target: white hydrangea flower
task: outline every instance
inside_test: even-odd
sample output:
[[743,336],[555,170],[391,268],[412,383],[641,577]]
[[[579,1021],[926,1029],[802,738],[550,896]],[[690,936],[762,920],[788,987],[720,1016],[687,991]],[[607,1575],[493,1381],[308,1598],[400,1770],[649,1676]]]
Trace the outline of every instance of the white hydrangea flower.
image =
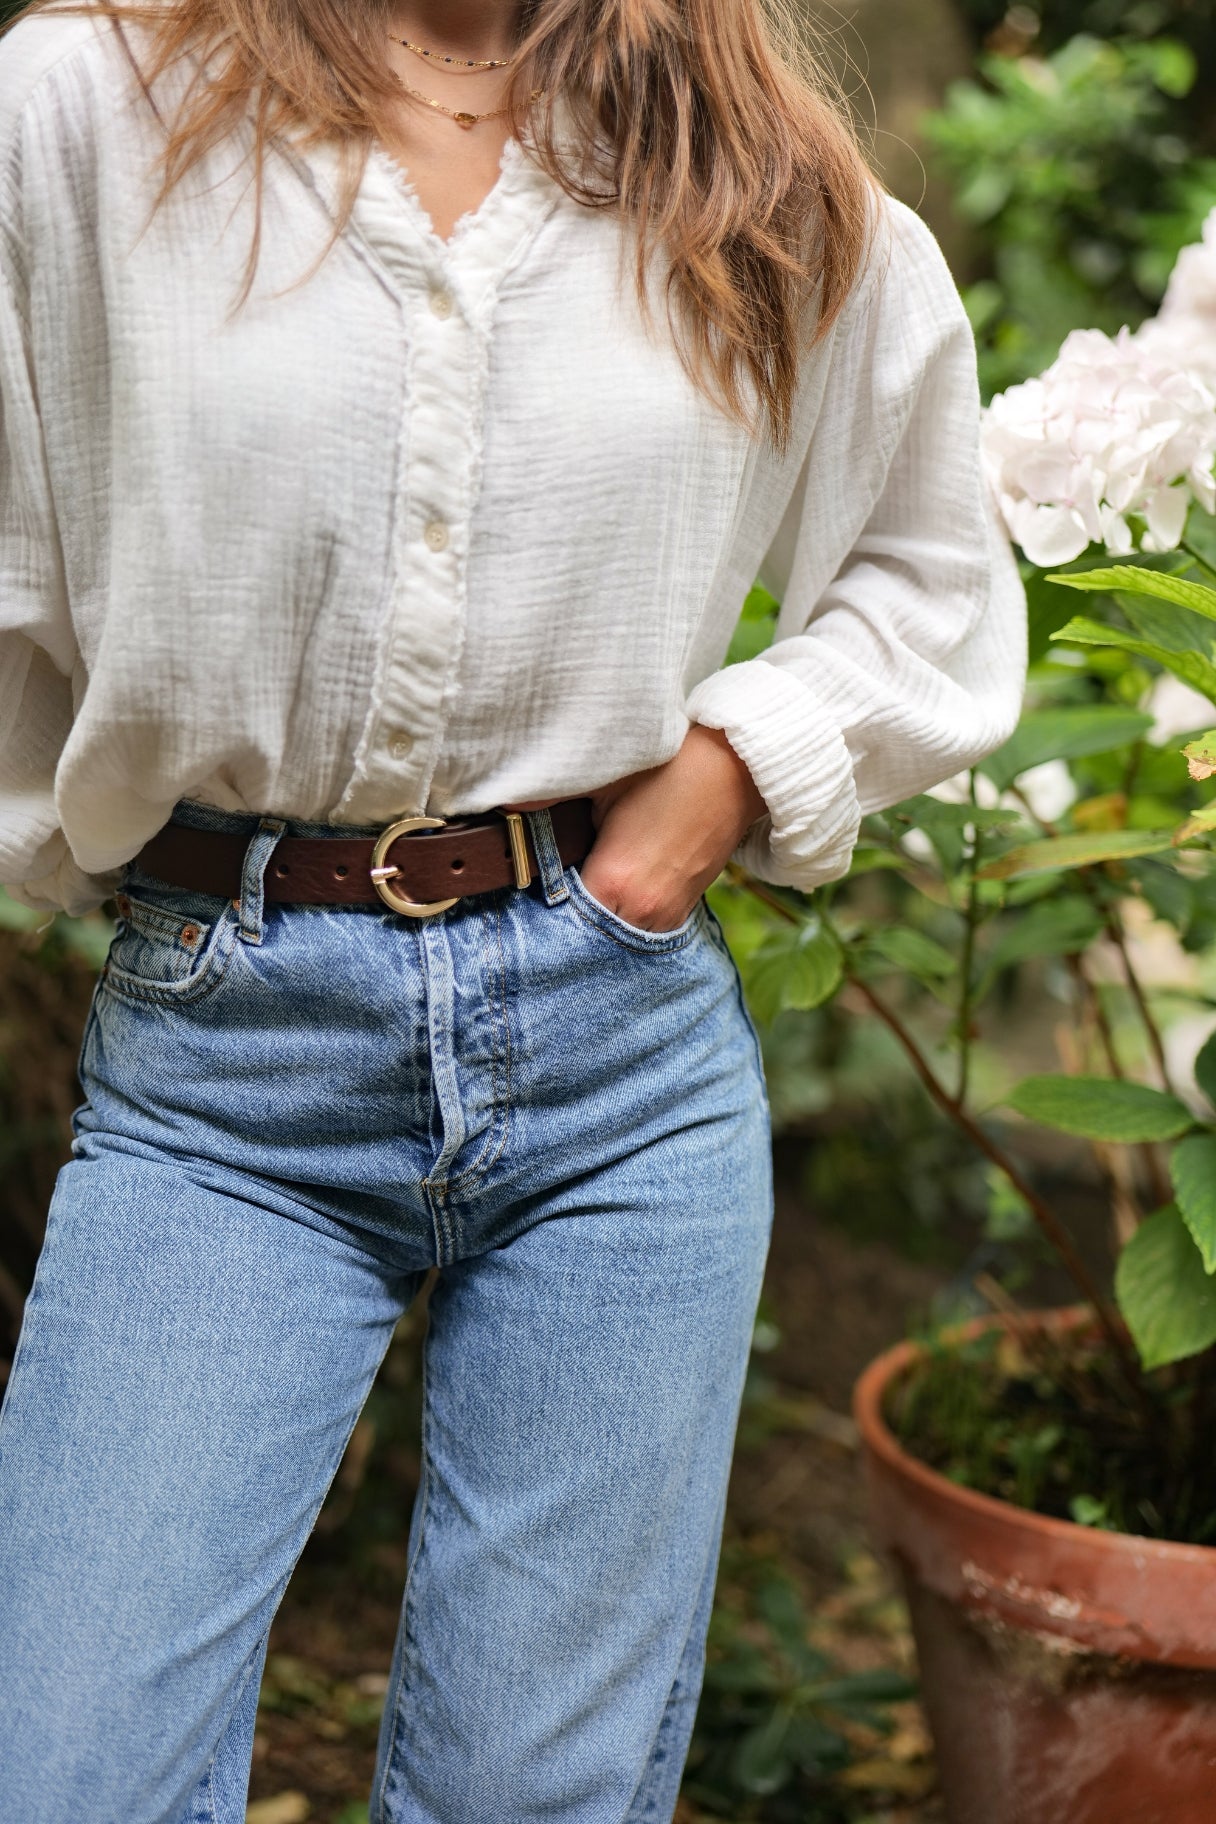
[[1011,537],[1037,566],[1051,567],[1071,561],[1096,541],[1117,557],[1136,549],[1127,516],[1145,520],[1144,549],[1163,552],[1178,545],[1192,498],[1216,511],[1216,392],[1199,374],[1180,366],[1172,347],[1166,351],[1124,329],[1114,339],[1097,330],[1077,330],[1066,339],[1056,360],[1042,375],[997,395],[985,414],[983,448],[985,467]]
[[1188,318],[1206,324],[1209,334],[1216,340],[1216,207],[1212,208],[1205,221],[1200,242],[1183,249],[1175,265],[1159,314],[1161,321]]
[[1198,374],[1216,390],[1216,208],[1212,209],[1205,221],[1200,242],[1183,249],[1175,265],[1159,313],[1137,332],[1137,339],[1161,358]]

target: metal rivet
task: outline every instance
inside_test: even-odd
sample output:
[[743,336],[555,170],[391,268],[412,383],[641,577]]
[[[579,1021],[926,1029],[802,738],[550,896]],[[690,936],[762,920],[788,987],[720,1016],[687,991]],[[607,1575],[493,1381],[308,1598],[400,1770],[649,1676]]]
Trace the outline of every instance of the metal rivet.
[[187,925],[182,929],[181,940],[186,946],[192,947],[198,943],[201,934],[199,928],[195,925]]

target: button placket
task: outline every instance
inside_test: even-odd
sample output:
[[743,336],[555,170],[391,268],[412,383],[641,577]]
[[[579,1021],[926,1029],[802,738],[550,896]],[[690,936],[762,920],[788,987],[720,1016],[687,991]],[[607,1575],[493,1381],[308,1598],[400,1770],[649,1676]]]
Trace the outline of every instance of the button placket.
[[[509,145],[498,184],[456,245],[441,244],[412,192],[404,190],[390,158],[372,151],[349,228],[379,262],[402,308],[406,367],[399,484],[394,521],[393,575],[374,681],[375,710],[364,725],[352,774],[339,809],[352,821],[380,822],[423,810],[444,738],[444,709],[461,660],[466,615],[468,542],[488,378],[489,350],[498,284],[557,204],[558,193],[548,178]],[[324,193],[336,214],[340,195],[336,165],[331,162]],[[425,529],[436,522],[447,532],[443,550],[432,549]]]
[[418,285],[407,325],[411,354],[405,442],[406,460],[394,611],[382,679],[380,728],[368,754],[365,783],[359,798],[374,818],[422,808],[443,733],[442,713],[448,681],[463,642],[466,579],[464,566],[478,426],[474,367],[484,355],[451,290],[431,273]]

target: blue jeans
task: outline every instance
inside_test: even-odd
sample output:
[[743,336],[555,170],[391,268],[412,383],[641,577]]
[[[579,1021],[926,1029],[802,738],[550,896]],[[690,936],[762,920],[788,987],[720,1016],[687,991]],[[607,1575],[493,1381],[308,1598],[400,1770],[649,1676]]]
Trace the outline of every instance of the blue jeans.
[[671,1819],[698,1694],[731,1449],[771,1217],[770,1147],[762,1071],[732,961],[704,903],[673,933],[639,931],[599,905],[557,856],[546,812],[531,815],[543,877],[418,922],[375,908],[263,907],[261,881],[278,835],[311,827],[180,805],[175,820],[249,833],[239,906],[127,873],[128,906],[96,993],[82,1049],[83,1105],[59,1183],[0,1427],[0,1824],[243,1824],[258,1688],[269,1626],[398,1319],[435,1265],[425,1376],[424,1463],[371,1809],[373,1824],[630,1824]]

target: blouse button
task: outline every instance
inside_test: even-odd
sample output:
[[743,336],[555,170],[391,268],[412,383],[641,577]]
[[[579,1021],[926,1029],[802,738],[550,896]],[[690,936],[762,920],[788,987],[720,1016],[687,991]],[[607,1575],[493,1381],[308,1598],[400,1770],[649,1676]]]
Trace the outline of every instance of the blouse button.
[[441,519],[433,519],[426,524],[423,535],[428,548],[433,552],[442,552],[447,548],[449,541],[449,531],[447,526]]
[[395,730],[388,739],[388,750],[393,759],[400,760],[406,759],[410,753],[414,744],[413,737],[405,731]]
[[453,309],[453,299],[450,292],[440,287],[431,291],[429,295],[429,305],[432,312],[438,319],[445,320],[451,316]]

